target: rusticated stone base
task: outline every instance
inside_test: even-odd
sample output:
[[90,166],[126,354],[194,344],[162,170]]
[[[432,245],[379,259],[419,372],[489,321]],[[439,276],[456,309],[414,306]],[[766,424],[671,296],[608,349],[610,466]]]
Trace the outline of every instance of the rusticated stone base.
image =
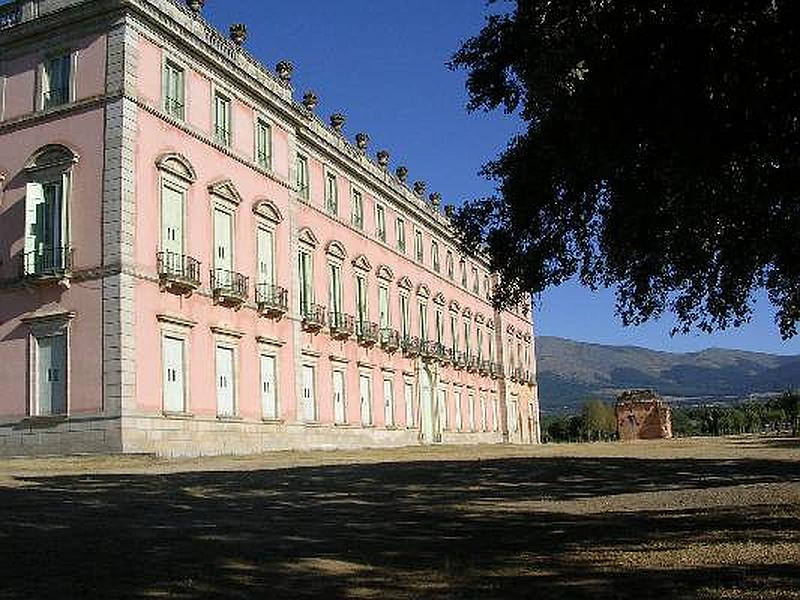
[[118,453],[122,451],[120,420],[116,418],[94,417],[72,417],[70,418],[29,418],[16,422],[0,424],[0,456],[39,455],[58,455],[100,453]]

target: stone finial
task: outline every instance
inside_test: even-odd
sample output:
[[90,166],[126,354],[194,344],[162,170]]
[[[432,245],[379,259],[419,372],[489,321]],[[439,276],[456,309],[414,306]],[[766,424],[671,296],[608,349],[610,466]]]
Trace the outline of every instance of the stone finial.
[[331,114],[329,119],[330,123],[333,128],[337,133],[341,134],[343,126],[346,120],[346,116],[342,113],[336,113]]
[[396,168],[395,173],[400,182],[405,184],[407,180],[408,174],[408,169],[405,165],[401,165]]
[[424,194],[426,189],[426,183],[423,181],[415,181],[413,185],[413,190],[416,195],[421,197],[425,195]]
[[229,29],[229,34],[230,38],[237,46],[241,46],[245,42],[247,38],[247,29],[245,24],[240,23],[231,25]]
[[205,3],[205,0],[186,0],[186,3],[189,9],[194,13],[199,13],[202,9]]
[[444,212],[445,216],[451,219],[455,216],[455,209],[454,205],[450,204],[448,204],[444,206]]
[[278,75],[281,81],[287,86],[291,81],[292,76],[294,68],[293,64],[287,60],[282,60],[277,63],[275,68]]
[[378,165],[385,169],[388,167],[390,157],[390,153],[386,150],[379,150],[376,154]]
[[308,110],[313,112],[318,104],[319,99],[317,95],[313,91],[309,90],[304,93],[303,100],[303,104]]
[[430,194],[429,199],[431,204],[433,208],[438,210],[439,207],[441,203],[441,194],[438,192],[434,192]]
[[358,132],[355,137],[357,147],[363,152],[365,152],[367,148],[370,138],[368,134],[364,132]]

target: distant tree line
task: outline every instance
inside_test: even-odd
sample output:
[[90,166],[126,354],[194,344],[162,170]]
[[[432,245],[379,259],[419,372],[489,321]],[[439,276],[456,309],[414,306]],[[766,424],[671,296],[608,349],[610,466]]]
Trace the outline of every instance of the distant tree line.
[[[715,436],[751,433],[771,433],[791,431],[795,437],[800,433],[800,391],[788,391],[779,396],[761,401],[748,401],[729,406],[672,407],[673,434],[677,437],[702,436]],[[616,440],[618,436],[614,405],[599,399],[591,399],[584,402],[580,415],[544,415],[542,421],[542,436],[544,442],[580,442]]]

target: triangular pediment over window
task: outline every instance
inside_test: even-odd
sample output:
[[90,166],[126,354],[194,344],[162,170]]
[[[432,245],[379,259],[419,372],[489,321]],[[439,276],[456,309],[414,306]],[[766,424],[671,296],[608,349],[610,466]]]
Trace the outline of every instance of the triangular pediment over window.
[[242,202],[242,198],[232,181],[229,179],[224,179],[209,185],[208,188],[209,193],[213,195],[228,201],[234,205],[238,205]]
[[430,295],[430,291],[426,284],[420,284],[417,289],[417,295],[423,297],[428,298]]
[[433,302],[439,305],[444,305],[446,301],[444,295],[440,292],[435,295]]
[[306,227],[299,230],[298,239],[300,243],[310,246],[315,248],[318,244],[318,239],[310,229]]
[[392,281],[394,278],[394,274],[390,267],[384,265],[380,265],[377,270],[377,277],[384,280],[388,281]]
[[372,268],[372,266],[368,259],[362,254],[353,259],[352,263],[355,268],[367,271],[370,271]]
[[347,257],[346,251],[343,245],[339,242],[335,240],[331,240],[328,244],[326,248],[326,253],[338,259],[343,260]]
[[157,160],[156,163],[157,168],[189,183],[194,183],[197,179],[197,174],[190,162],[181,154],[175,152],[163,153]]
[[398,287],[408,290],[412,290],[412,284],[410,280],[407,276],[402,276],[398,281]]

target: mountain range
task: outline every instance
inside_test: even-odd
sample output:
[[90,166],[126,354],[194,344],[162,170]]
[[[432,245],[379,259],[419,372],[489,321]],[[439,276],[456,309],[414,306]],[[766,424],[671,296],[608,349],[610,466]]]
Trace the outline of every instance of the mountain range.
[[536,336],[537,368],[540,400],[543,413],[576,412],[587,397],[612,398],[625,389],[648,388],[676,401],[701,398],[707,400],[741,398],[753,394],[768,394],[800,386],[800,356],[784,356],[755,352],[714,348],[688,353],[675,353],[630,346],[618,346],[581,342],[550,336]]

